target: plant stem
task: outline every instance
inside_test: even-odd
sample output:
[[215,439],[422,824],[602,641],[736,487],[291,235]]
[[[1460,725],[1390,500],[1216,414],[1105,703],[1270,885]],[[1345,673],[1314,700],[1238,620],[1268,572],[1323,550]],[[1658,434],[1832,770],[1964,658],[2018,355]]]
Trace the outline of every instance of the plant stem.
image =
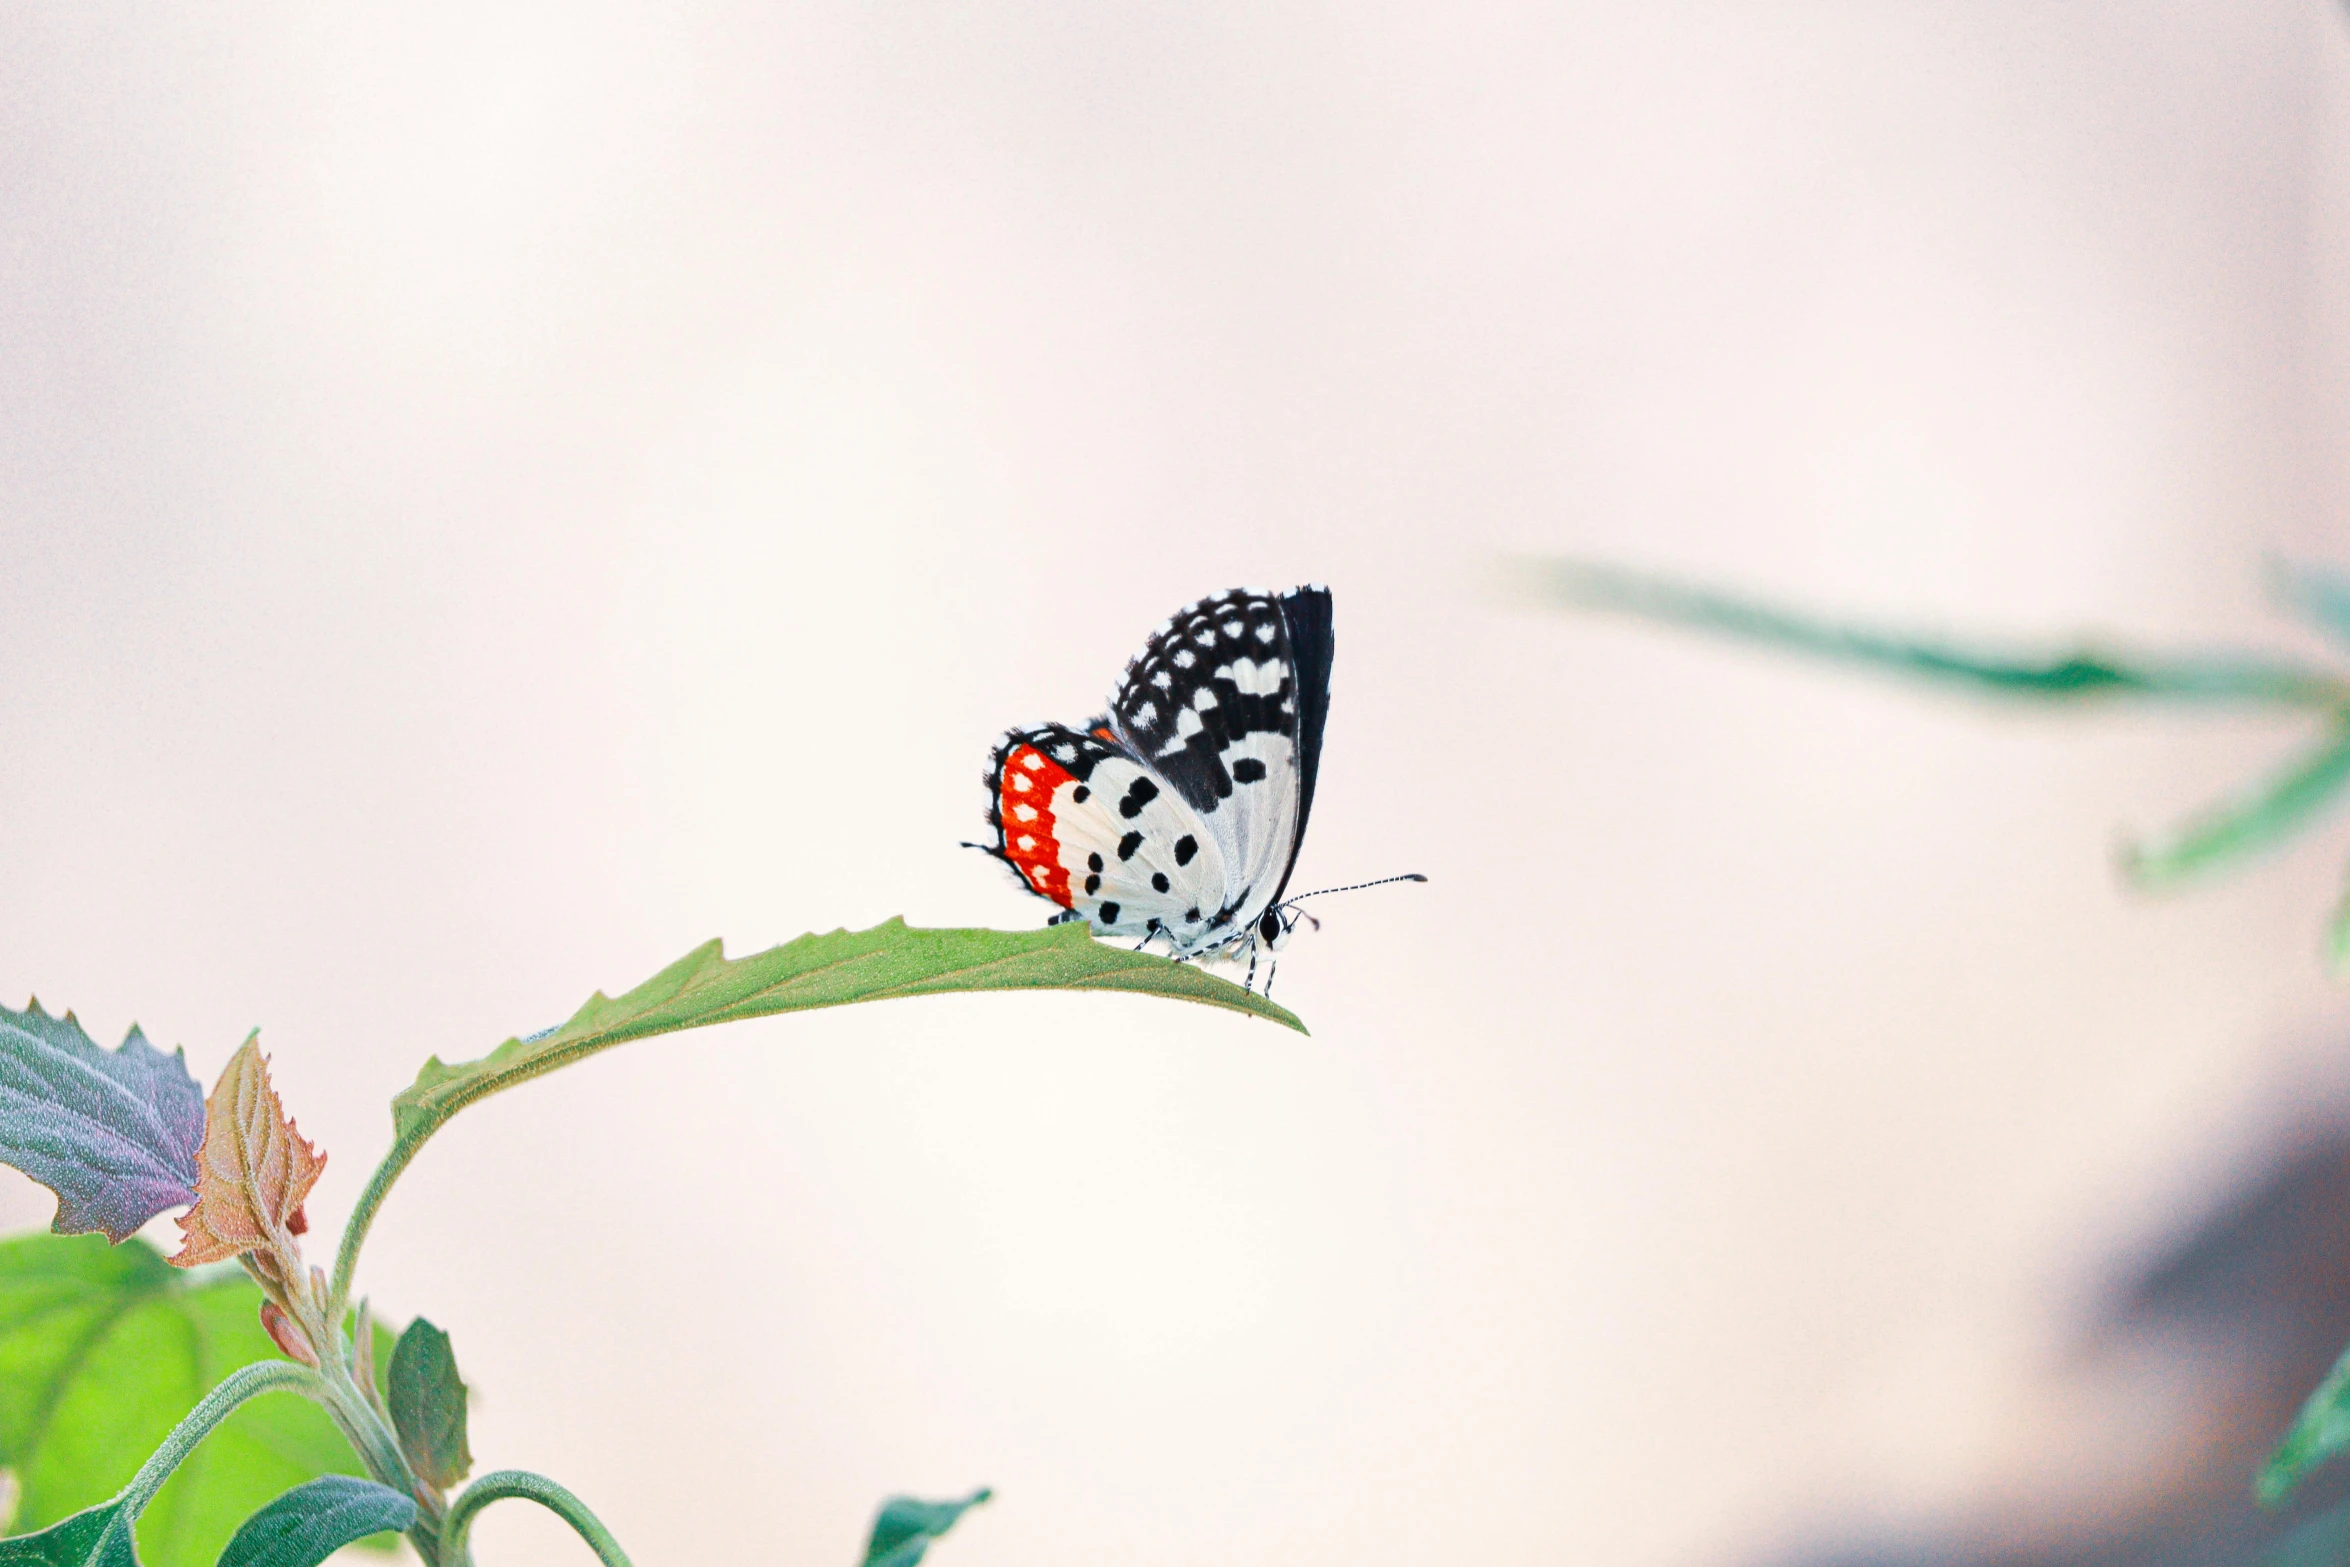
[[492,1501],[508,1498],[532,1499],[564,1519],[595,1552],[603,1567],[631,1567],[630,1560],[606,1527],[571,1492],[546,1477],[525,1471],[505,1470],[481,1476],[461,1494],[451,1506],[441,1536],[443,1567],[470,1567],[471,1559],[467,1536],[474,1516]]
[[[441,1517],[437,1492],[419,1485],[381,1411],[353,1379],[342,1354],[330,1352],[320,1374],[321,1403],[374,1479],[418,1501],[418,1517],[408,1532],[420,1556],[428,1565],[439,1562]],[[338,1333],[333,1349],[340,1351],[344,1345]]]
[[423,1143],[421,1137],[413,1142],[398,1138],[371,1175],[343,1231],[326,1304],[328,1322],[339,1324],[346,1309],[359,1254],[374,1218],[396,1180]]
[[124,1527],[134,1522],[176,1467],[235,1408],[258,1394],[278,1390],[298,1391],[331,1408],[323,1379],[315,1372],[293,1361],[271,1360],[246,1365],[228,1375],[184,1417],[133,1476],[120,1494]]

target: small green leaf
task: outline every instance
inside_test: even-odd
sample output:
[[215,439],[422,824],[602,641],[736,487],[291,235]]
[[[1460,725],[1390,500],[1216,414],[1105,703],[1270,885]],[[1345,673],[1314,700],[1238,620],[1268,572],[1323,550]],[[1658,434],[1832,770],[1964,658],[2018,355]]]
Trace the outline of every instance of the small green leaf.
[[1931,640],[1843,625],[1644,575],[1566,561],[1523,562],[1520,572],[1545,599],[1572,607],[1611,610],[1768,647],[1975,689],[1981,693],[2060,701],[2122,696],[2197,702],[2246,702],[2341,710],[2350,707],[2350,682],[2322,670],[2278,660],[2223,655],[2168,661],[2127,661],[2087,649],[2053,656],[1969,650]]
[[[242,1273],[186,1274],[172,1269],[138,1237],[111,1249],[100,1237],[34,1234],[0,1241],[0,1464],[13,1470],[22,1489],[15,1528],[43,1529],[113,1496],[207,1391],[240,1365],[281,1358],[259,1322],[260,1291]],[[140,1515],[137,1540],[149,1567],[209,1567],[242,1519],[279,1492],[325,1473],[356,1473],[361,1466],[323,1411],[305,1399],[277,1395],[243,1404],[188,1457]]]
[[473,1464],[467,1440],[467,1396],[446,1334],[420,1316],[402,1334],[391,1357],[388,1404],[402,1450],[416,1474],[435,1487],[445,1489],[462,1480]]
[[337,1475],[314,1480],[285,1493],[245,1521],[218,1559],[217,1567],[316,1567],[337,1549],[385,1532],[402,1533],[415,1522],[417,1508],[412,1499],[374,1481]]
[[121,1503],[111,1500],[79,1512],[43,1531],[0,1540],[0,1567],[140,1567],[129,1526],[121,1517]]
[[2126,872],[2141,886],[2159,887],[2272,846],[2311,822],[2350,788],[2350,726],[2334,730],[2326,744],[2302,757],[2240,797],[2207,809],[2172,835],[2148,847],[2126,849],[2123,859]]
[[968,1510],[991,1499],[992,1491],[983,1487],[964,1500],[952,1502],[927,1502],[908,1497],[894,1497],[885,1502],[878,1515],[860,1567],[918,1567],[930,1544],[947,1533]]
[[419,1139],[470,1103],[615,1045],[681,1029],[847,1003],[952,992],[1043,989],[1131,991],[1205,1003],[1270,1019],[1304,1032],[1303,1024],[1283,1007],[1191,965],[1098,942],[1075,922],[1021,933],[986,929],[917,929],[896,918],[871,930],[806,936],[739,960],[725,959],[721,943],[712,940],[618,999],[596,994],[565,1024],[545,1034],[509,1040],[481,1060],[451,1066],[434,1057],[393,1103],[396,1135],[403,1144]]
[[2350,1447],[2350,1352],[2345,1352],[2305,1403],[2288,1432],[2261,1469],[2255,1487],[2262,1505],[2273,1507],[2283,1502],[2310,1472]]

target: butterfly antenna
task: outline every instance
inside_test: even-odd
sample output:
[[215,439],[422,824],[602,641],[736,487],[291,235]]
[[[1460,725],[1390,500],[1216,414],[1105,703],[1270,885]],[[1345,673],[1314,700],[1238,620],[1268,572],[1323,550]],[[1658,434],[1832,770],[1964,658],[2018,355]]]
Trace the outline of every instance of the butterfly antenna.
[[1400,882],[1425,882],[1429,879],[1420,873],[1407,873],[1361,883],[1316,890],[1285,900],[1282,907],[1288,908],[1308,898],[1358,890]]

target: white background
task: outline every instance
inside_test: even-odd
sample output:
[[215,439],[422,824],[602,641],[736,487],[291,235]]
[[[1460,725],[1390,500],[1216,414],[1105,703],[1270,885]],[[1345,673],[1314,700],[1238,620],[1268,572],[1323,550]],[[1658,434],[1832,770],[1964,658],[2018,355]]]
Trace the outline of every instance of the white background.
[[[2260,601],[2269,553],[2348,562],[2350,19],[2320,0],[1760,6],[831,5],[15,6],[0,29],[0,999],[73,1007],[109,1043],[135,1018],[206,1080],[257,1025],[288,1103],[332,1161],[311,1212],[330,1238],[390,1131],[386,1103],[427,1053],[469,1058],[722,934],[735,952],[841,924],[1033,924],[1045,910],[969,851],[990,740],[1012,722],[1087,716],[1148,627],[1189,597],[1235,584],[1332,583],[1340,652],[1307,884],[1423,870],[1431,883],[1331,902],[1279,979],[1314,1036],[1136,997],[954,997],[779,1019],[636,1045],[468,1112],[413,1167],[379,1225],[361,1280],[387,1315],[430,1314],[478,1387],[474,1452],[571,1484],[645,1563],[852,1562],[881,1495],[997,1486],[938,1563],[1725,1563],[1858,1527],[1911,1527],[2129,1477],[2160,1422],[2053,1388],[2061,1344],[2120,1260],[2163,1239],[2336,1080],[2350,1011],[2318,969],[2345,833],[2172,901],[2128,897],[2110,870],[2120,831],[2166,825],[2298,743],[2284,721],[2005,713],[1520,604],[1494,563],[1511,550],[1596,555],[1890,622],[2033,638],[2091,628],[2133,644],[2295,640]],[[550,1518],[511,1505],[480,1527],[485,1564],[584,1561]],[[4,1174],[0,1221],[42,1223],[47,1195]]]

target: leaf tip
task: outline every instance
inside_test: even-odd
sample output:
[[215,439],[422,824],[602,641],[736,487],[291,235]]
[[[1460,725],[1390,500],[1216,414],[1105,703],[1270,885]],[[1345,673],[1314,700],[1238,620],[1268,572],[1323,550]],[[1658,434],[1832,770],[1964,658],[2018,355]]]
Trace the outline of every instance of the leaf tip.
[[183,1234],[183,1246],[169,1261],[182,1267],[230,1259],[250,1251],[272,1256],[285,1279],[299,1279],[299,1249],[294,1238],[308,1230],[303,1202],[323,1172],[328,1157],[302,1136],[270,1082],[267,1057],[260,1052],[256,1029],[230,1058],[206,1100],[203,1136],[198,1148],[195,1206],[176,1220]]
[[2262,1509],[2272,1511],[2280,1507],[2298,1487],[2302,1469],[2292,1437],[2288,1437],[2265,1462],[2256,1476],[2253,1491],[2256,1502]]

